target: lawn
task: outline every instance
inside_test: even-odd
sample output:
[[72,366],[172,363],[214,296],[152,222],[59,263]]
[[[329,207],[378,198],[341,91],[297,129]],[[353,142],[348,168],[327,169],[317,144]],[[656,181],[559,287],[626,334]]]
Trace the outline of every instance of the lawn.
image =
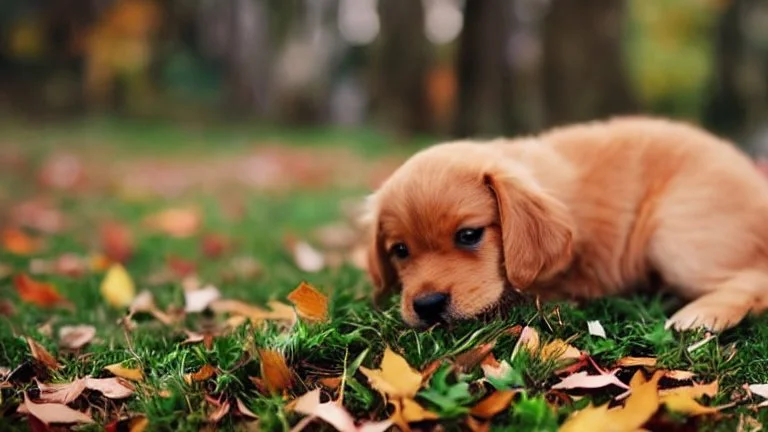
[[[96,423],[74,426],[78,430],[289,430],[306,418],[294,400],[319,387],[323,402],[336,399],[357,422],[386,420],[402,399],[369,375],[381,366],[384,350],[391,349],[411,366],[393,375],[423,374],[423,381],[408,395],[429,419],[410,423],[411,429],[548,431],[557,429],[577,410],[593,405],[632,403],[651,410],[642,422],[648,430],[745,430],[768,419],[765,409],[756,408],[763,398],[746,390],[745,384],[768,383],[768,317],[749,318],[738,328],[710,338],[702,332],[679,334],[664,329],[664,320],[680,303],[662,295],[607,299],[580,306],[528,302],[497,319],[415,331],[400,322],[396,297],[378,308],[372,306],[367,276],[341,253],[325,255],[326,266],[318,272],[292,251],[297,241],[325,251],[324,244],[343,241],[344,230],[318,235],[317,229],[345,219],[345,203],[360,198],[404,156],[427,142],[400,143],[371,131],[284,131],[236,126],[177,126],[109,121],[47,126],[7,124],[0,146],[0,221],[3,233],[0,261],[0,366],[3,372],[0,430],[45,430],[36,416],[16,412],[22,404],[55,398],[39,384],[70,383],[84,377],[113,378],[105,367],[116,364],[142,374],[117,383],[133,391],[128,397],[115,398],[90,388],[66,400],[69,407],[89,415]],[[138,292],[149,291],[165,322],[143,308],[126,320],[129,306],[112,306],[101,290],[105,277],[121,259]],[[262,308],[272,301],[293,305],[288,295],[304,281],[328,298],[327,319],[314,319],[304,310],[319,305],[297,302],[298,320],[290,308],[272,317]],[[638,370],[652,384],[655,370],[692,372],[657,375],[659,388],[679,388],[692,400],[685,409],[658,401],[639,401]],[[609,374],[614,368],[622,385],[632,382],[630,400],[621,385],[558,389],[561,379],[579,370],[590,375]],[[186,290],[213,285],[222,298],[200,312],[185,312]],[[21,274],[54,289],[65,299],[47,307],[45,299],[19,295]],[[96,336],[74,349],[59,336],[61,327],[93,325]],[[480,414],[475,405],[489,396],[496,398],[495,416]],[[38,343],[57,360],[58,368],[30,348],[29,339]],[[545,355],[543,347],[576,348],[574,356]],[[628,356],[656,359],[654,366],[625,366]],[[712,397],[689,390],[717,381]],[[588,321],[600,321],[606,337],[589,333]],[[316,418],[305,430],[334,430]],[[418,418],[413,407],[400,418]],[[348,252],[359,243],[351,241],[341,249]]]

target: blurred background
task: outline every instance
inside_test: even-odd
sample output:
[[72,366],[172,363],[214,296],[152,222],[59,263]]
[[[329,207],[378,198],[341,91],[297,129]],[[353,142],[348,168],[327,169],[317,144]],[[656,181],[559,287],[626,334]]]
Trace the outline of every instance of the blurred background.
[[101,116],[204,122],[239,121],[294,127],[306,126],[371,127],[396,137],[427,136],[485,136],[530,133],[549,126],[625,113],[647,112],[695,121],[752,149],[759,149],[768,130],[768,2],[755,0],[151,0],[1,0],[0,5],[0,115],[5,119],[57,120]]

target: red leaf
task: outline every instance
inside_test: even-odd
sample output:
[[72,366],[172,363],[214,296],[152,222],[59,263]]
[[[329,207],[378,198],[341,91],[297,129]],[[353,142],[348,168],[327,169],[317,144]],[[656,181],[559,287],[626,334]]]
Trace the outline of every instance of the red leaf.
[[195,273],[197,268],[197,264],[191,261],[185,259],[172,256],[167,257],[167,264],[173,273],[182,278],[191,275]]
[[229,242],[224,236],[216,234],[206,234],[202,239],[201,247],[204,255],[209,258],[216,258],[221,256],[229,247]]
[[63,298],[52,284],[36,281],[23,273],[13,277],[14,285],[22,301],[44,307],[49,307],[64,303],[67,301]]
[[131,232],[126,226],[116,222],[108,222],[101,227],[100,234],[101,247],[105,255],[112,261],[123,263],[129,259],[133,252],[133,237]]

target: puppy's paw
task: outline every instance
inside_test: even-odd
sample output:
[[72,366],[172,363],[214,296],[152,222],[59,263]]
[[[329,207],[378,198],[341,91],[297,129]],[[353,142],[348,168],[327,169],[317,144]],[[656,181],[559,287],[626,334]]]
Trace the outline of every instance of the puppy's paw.
[[678,331],[694,330],[701,329],[717,332],[725,330],[734,326],[744,318],[748,312],[750,308],[724,304],[716,304],[712,302],[701,301],[703,298],[686,305],[665,322],[666,329],[672,328]]

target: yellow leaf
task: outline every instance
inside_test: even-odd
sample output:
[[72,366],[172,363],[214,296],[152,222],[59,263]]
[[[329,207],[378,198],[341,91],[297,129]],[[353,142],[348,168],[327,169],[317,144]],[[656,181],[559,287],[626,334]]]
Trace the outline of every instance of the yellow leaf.
[[415,396],[422,384],[422,377],[420,373],[410,367],[406,360],[387,347],[386,349],[379,369],[374,370],[366,368],[362,366],[359,369],[368,379],[373,388],[386,395],[389,399],[405,397],[410,398]]
[[695,384],[691,386],[671,388],[658,391],[661,396],[665,396],[673,394],[684,394],[694,399],[704,396],[714,397],[718,393],[719,385],[717,380],[716,380],[708,384]]
[[569,362],[577,360],[581,357],[581,352],[576,348],[561,339],[555,339],[541,348],[540,355],[541,359],[545,361],[550,360],[561,362]]
[[514,397],[517,392],[512,390],[508,390],[504,391],[498,391],[481,401],[471,408],[470,413],[475,416],[487,419],[491,418],[509,407]]
[[287,298],[295,305],[298,315],[309,321],[316,322],[320,322],[327,321],[328,317],[328,298],[312,286],[304,281],[299,286],[289,294]]
[[668,410],[686,415],[693,416],[716,413],[721,409],[718,407],[708,407],[700,404],[689,395],[684,393],[674,393],[662,397],[662,401]]
[[273,392],[279,392],[292,386],[293,382],[293,377],[291,372],[287,365],[285,358],[280,352],[269,349],[259,349],[258,351],[261,362],[261,371],[262,377],[267,388]]
[[620,367],[643,366],[650,367],[654,367],[657,363],[657,359],[652,357],[624,357],[618,361],[616,365]]
[[110,372],[114,375],[119,377],[133,381],[143,381],[143,373],[141,369],[135,368],[126,368],[121,365],[121,363],[117,363],[105,367],[104,369]]
[[145,416],[139,416],[131,419],[129,426],[129,432],[144,432],[148,428],[149,424],[149,419]]
[[590,405],[583,409],[575,412],[563,423],[558,432],[572,432],[595,431],[601,431],[612,430],[608,422],[608,404],[597,407]]
[[112,264],[106,274],[101,285],[101,293],[107,303],[116,308],[126,307],[130,305],[135,297],[136,293],[134,284],[130,276],[123,266],[119,264]]
[[435,420],[439,418],[438,415],[425,409],[412,399],[407,397],[393,401],[392,402],[395,408],[395,410],[390,420],[403,431],[410,432],[409,423],[418,422],[428,420]]

